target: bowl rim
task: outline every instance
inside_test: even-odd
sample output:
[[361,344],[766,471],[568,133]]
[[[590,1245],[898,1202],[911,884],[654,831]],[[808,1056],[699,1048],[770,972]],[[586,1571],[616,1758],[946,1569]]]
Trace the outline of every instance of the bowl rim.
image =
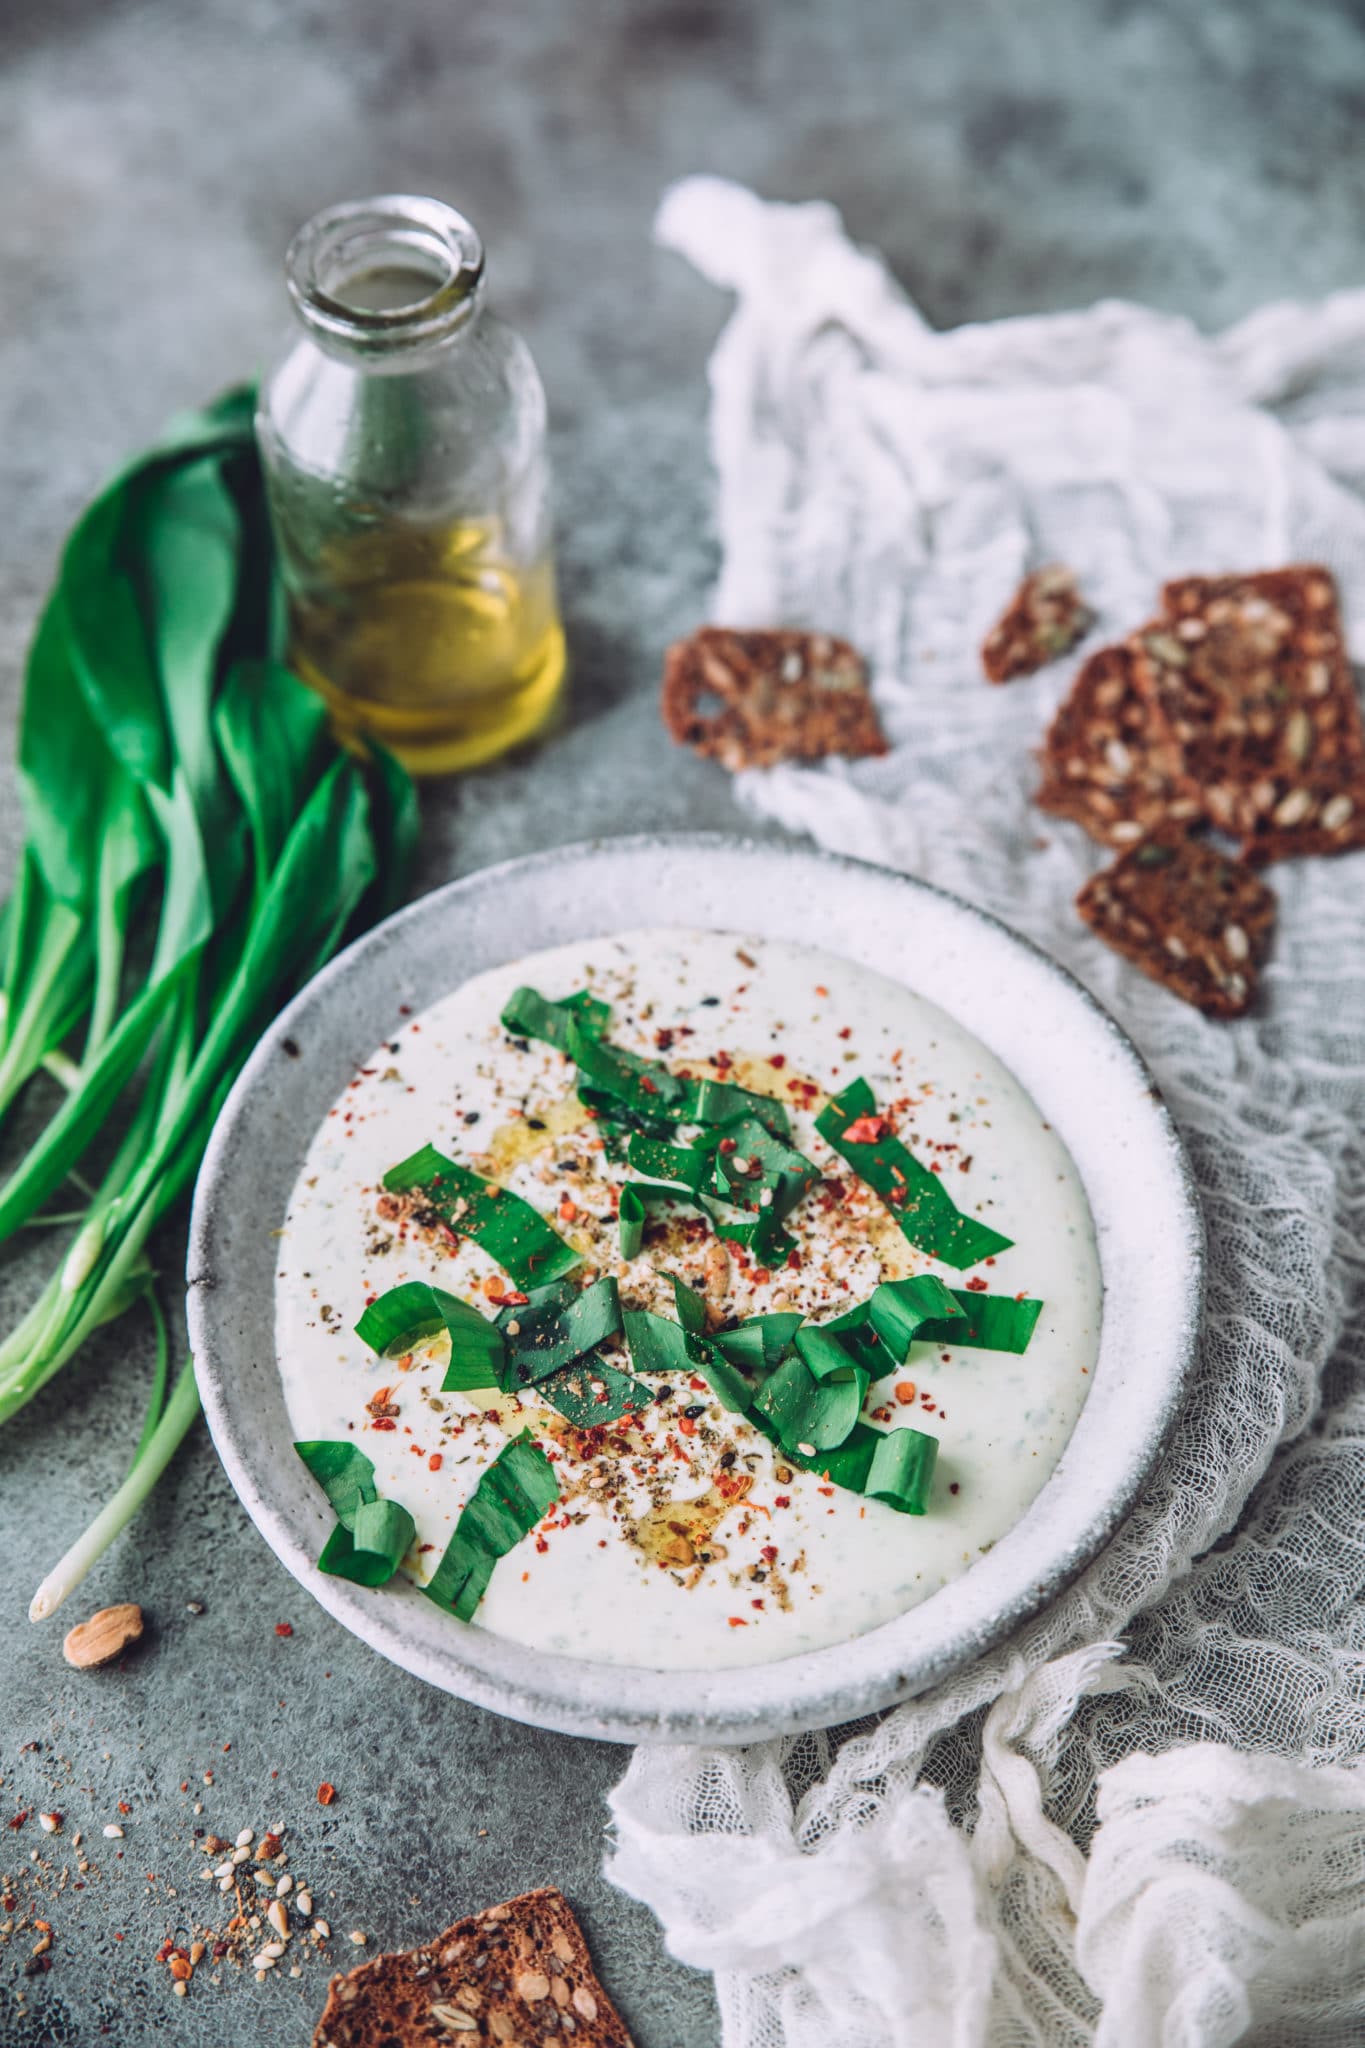
[[[985,910],[916,877],[797,844],[716,833],[664,833],[595,839],[510,859],[440,886],[363,934],[308,982],[263,1033],[220,1111],[196,1182],[187,1261],[187,1317],[199,1388],[215,1445],[237,1494],[278,1558],[329,1613],[384,1657],[453,1694],[532,1725],[609,1740],[737,1742],[838,1723],[916,1695],[988,1652],[1064,1591],[1104,1547],[1137,1498],[1172,1430],[1196,1355],[1203,1303],[1204,1233],[1193,1177],[1178,1130],[1140,1054],[1112,1017],[1068,970]],[[790,937],[863,962],[936,1002],[1000,1056],[1069,1145],[1092,1210],[1104,1285],[1099,1355],[1091,1389],[1059,1463],[1019,1522],[960,1577],[913,1608],[854,1639],[782,1660],[709,1672],[644,1670],[533,1650],[442,1613],[407,1581],[377,1593],[319,1573],[314,1562],[331,1517],[298,1461],[272,1469],[280,1445],[261,1424],[272,1394],[283,1409],[274,1350],[273,1242],[261,1222],[259,1183],[277,1145],[289,1154],[284,1201],[316,1124],[392,1019],[400,982],[417,1010],[482,969],[565,940],[563,928],[528,932],[542,903],[573,919],[595,886],[606,905],[569,938],[681,921],[648,914],[686,870],[692,909],[742,902],[745,916],[689,915],[686,926]],[[953,998],[866,953],[905,914],[952,957],[981,1004],[1004,1003],[1000,1018],[963,1017]],[[477,957],[433,982],[430,933],[445,926]],[[1111,1145],[1092,1145],[1085,1105],[1109,1115]],[[1052,1074],[1058,1095],[1039,1101],[1036,1074]],[[285,1047],[327,1045],[302,1061]]]

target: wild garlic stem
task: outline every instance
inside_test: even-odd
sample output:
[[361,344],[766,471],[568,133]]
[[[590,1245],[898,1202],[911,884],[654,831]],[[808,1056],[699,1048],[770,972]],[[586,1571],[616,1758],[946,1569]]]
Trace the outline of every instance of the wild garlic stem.
[[40,1585],[29,1606],[29,1620],[36,1622],[49,1618],[86,1576],[134,1516],[166,1468],[200,1409],[192,1362],[188,1362],[177,1379],[164,1413],[143,1453],[115,1494]]

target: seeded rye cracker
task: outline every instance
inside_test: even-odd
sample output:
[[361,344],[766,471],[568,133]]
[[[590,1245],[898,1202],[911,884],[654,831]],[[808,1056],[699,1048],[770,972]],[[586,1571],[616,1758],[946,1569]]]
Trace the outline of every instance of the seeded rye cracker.
[[1167,617],[1150,622],[1133,636],[1135,682],[1151,706],[1160,729],[1182,749],[1185,773],[1200,792],[1205,814],[1220,828],[1257,843],[1259,859],[1294,852],[1334,851],[1357,842],[1346,830],[1365,803],[1365,733],[1344,642],[1334,583],[1326,570],[1308,564],[1249,576],[1177,579],[1162,590]]
[[503,2048],[533,2048],[533,2044],[574,2042],[576,2048],[631,2048],[630,2037],[595,1974],[584,1938],[568,1903],[556,1889],[541,1888],[461,1920],[426,1945],[411,1951],[382,1955],[332,1980],[326,2005],[314,2037],[314,2048],[456,2048],[456,2044],[497,2043]]
[[739,631],[707,627],[674,644],[666,655],[662,691],[662,718],[673,739],[732,770],[837,755],[857,757],[885,754],[888,747],[868,691],[865,664],[851,645],[830,635],[789,630]]
[[1097,842],[1114,846],[1132,845],[1157,825],[1169,821],[1193,822],[1200,814],[1199,800],[1182,776],[1180,747],[1154,730],[1154,713],[1134,684],[1132,650],[1121,645],[1100,648],[1082,664],[1071,690],[1055,714],[1040,756],[1044,780],[1034,800],[1041,809],[1080,824]]
[[1113,948],[1174,993],[1210,1015],[1227,1018],[1243,1014],[1253,1000],[1257,970],[1267,950],[1275,919],[1275,899],[1269,888],[1242,862],[1225,857],[1206,841],[1189,838],[1178,825],[1163,827],[1085,883],[1075,902],[1082,919]]
[[1062,564],[1052,564],[1026,576],[980,650],[984,672],[991,682],[1000,684],[1043,667],[1067,652],[1086,631],[1093,616],[1080,594],[1073,572]]

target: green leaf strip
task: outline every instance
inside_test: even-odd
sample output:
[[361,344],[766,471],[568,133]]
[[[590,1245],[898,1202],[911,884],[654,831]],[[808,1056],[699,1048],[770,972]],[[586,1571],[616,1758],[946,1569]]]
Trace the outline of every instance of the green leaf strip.
[[484,1595],[497,1561],[516,1547],[560,1496],[553,1467],[526,1430],[511,1441],[482,1475],[462,1511],[444,1555],[424,1592],[436,1603],[467,1622],[472,1617]]
[[886,1204],[907,1240],[955,1269],[964,1270],[1009,1247],[1013,1241],[957,1209],[938,1175],[925,1168],[899,1139],[888,1132],[871,1141],[850,1141],[846,1132],[861,1119],[876,1116],[875,1096],[867,1082],[860,1077],[828,1102],[815,1121],[818,1132]]
[[507,1365],[504,1384],[508,1391],[518,1391],[543,1380],[622,1331],[622,1315],[617,1281],[608,1275],[581,1291],[568,1282],[557,1282],[532,1291],[526,1303],[502,1309],[496,1322],[507,1348]]
[[491,1184],[428,1144],[387,1172],[382,1183],[387,1192],[418,1194],[432,1214],[454,1234],[472,1239],[507,1272],[519,1289],[559,1279],[583,1261],[535,1208],[511,1191]]
[[503,1008],[500,1021],[512,1037],[542,1039],[566,1054],[569,1050],[569,1028],[572,1021],[597,1037],[605,1030],[610,1016],[610,1006],[583,989],[559,1001],[549,1001],[532,988],[524,986],[515,991]]
[[428,1283],[413,1281],[390,1289],[367,1308],[354,1329],[363,1342],[384,1357],[400,1356],[445,1330],[451,1345],[450,1360],[442,1384],[442,1391],[472,1391],[503,1386],[506,1369],[506,1341],[500,1329],[470,1304]]
[[609,1007],[583,990],[561,1001],[550,1001],[529,987],[515,991],[501,1014],[504,1027],[515,1035],[543,1039],[573,1059],[578,1068],[579,1096],[591,1107],[638,1121],[656,1136],[669,1124],[719,1125],[744,1116],[756,1118],[771,1132],[784,1138],[791,1128],[784,1103],[725,1081],[677,1077],[664,1064],[604,1043],[601,1036],[609,1017]]
[[327,1495],[338,1520],[318,1560],[321,1571],[372,1588],[386,1584],[393,1577],[415,1539],[415,1527],[411,1513],[397,1502],[379,1498],[374,1485],[374,1467],[370,1458],[349,1441],[315,1440],[296,1442],[294,1448]]

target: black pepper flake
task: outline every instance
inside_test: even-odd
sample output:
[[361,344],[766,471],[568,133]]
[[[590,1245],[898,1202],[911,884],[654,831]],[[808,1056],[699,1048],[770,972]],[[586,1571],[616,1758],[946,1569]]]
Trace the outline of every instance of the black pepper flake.
[[533,1130],[542,1131],[546,1128],[544,1121],[534,1117],[526,1117],[524,1120],[528,1128]]
[[282,1049],[287,1056],[293,1059],[301,1058],[301,1050],[296,1040],[291,1037],[287,1037],[282,1040]]
[[686,1418],[692,1420],[700,1419],[705,1414],[705,1405],[701,1403],[693,1403],[682,1411]]
[[700,1006],[705,1007],[715,1007],[720,1005],[720,998],[716,996],[708,996],[700,999]]
[[464,1113],[463,1120],[466,1125],[472,1125],[476,1123],[480,1120],[480,1112],[476,1111],[469,1111]]

